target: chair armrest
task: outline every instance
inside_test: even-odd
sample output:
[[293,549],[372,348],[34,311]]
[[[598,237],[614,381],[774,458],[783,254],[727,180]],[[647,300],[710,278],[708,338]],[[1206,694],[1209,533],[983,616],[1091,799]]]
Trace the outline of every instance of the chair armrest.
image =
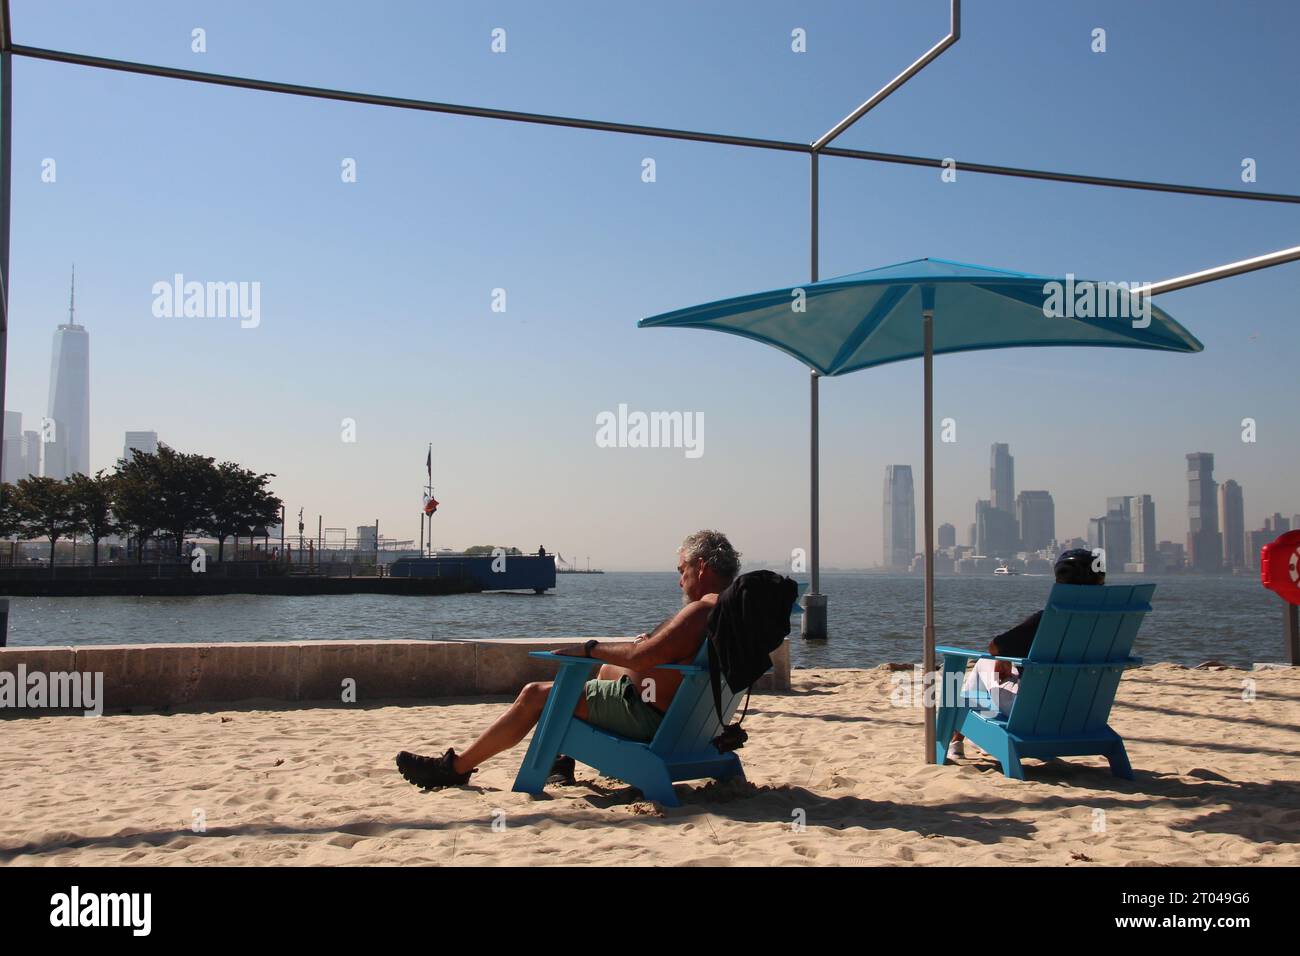
[[550,651],[531,651],[528,656],[535,659],[552,661],[564,666],[580,665],[597,666],[603,662],[598,659],[586,657],[556,654]]
[[936,653],[948,656],[1006,661],[1019,665],[1026,663],[1033,663],[1022,657],[1015,657],[995,655],[985,652],[979,652],[946,645],[936,646]]
[[1143,658],[1130,656],[1121,661],[1102,661],[1065,663],[1049,661],[1037,661],[1022,657],[1003,656],[984,653],[944,645],[936,647],[936,652],[948,656],[1006,661],[1016,665],[1022,669],[1035,666],[1063,669],[1074,668],[1120,667],[1125,669],[1142,665]]
[[[589,666],[596,666],[605,663],[599,659],[559,654],[549,651],[531,651],[528,655],[533,658],[555,662],[562,666],[584,665]],[[701,673],[707,674],[710,669],[706,666],[691,664],[663,664],[651,669],[669,669],[679,671],[684,674]]]

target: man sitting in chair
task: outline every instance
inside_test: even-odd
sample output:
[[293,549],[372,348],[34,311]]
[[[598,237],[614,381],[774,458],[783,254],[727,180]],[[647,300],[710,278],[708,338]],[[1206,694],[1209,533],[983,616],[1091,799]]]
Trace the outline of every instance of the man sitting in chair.
[[[967,673],[963,694],[981,692],[989,696],[995,708],[1004,716],[1008,715],[1019,686],[1019,671],[1009,661],[997,661],[985,658],[977,660],[974,667]],[[1071,549],[1061,554],[1054,567],[1055,581],[1060,584],[1101,585],[1105,584],[1105,571],[1093,569],[1097,559],[1088,549]],[[1019,624],[993,639],[988,646],[989,653],[997,656],[1022,658],[1027,656],[1043,614],[1038,611]],[[947,751],[947,760],[965,758],[963,734],[954,732]]]
[[[687,537],[679,550],[677,566],[683,607],[650,633],[639,635],[634,642],[607,643],[591,640],[582,645],[558,649],[553,653],[594,658],[604,662],[595,679],[589,680],[575,710],[576,716],[592,725],[632,739],[651,741],[683,678],[679,671],[658,668],[665,664],[690,664],[696,657],[704,640],[706,623],[720,593],[734,580],[740,567],[739,556],[723,533],[704,529]],[[451,747],[440,758],[403,751],[396,756],[397,767],[407,781],[423,788],[464,785],[482,762],[520,742],[538,722],[552,685],[550,681],[528,683],[506,711],[461,754]],[[573,760],[560,757],[555,771],[571,780]]]

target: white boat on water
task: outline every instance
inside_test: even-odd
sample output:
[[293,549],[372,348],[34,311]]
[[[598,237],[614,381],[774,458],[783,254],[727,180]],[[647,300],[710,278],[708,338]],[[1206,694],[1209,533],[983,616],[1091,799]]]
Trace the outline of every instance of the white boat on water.
[[1009,568],[1007,565],[1003,564],[994,570],[994,575],[1003,576],[1010,576],[1019,575],[1021,572]]

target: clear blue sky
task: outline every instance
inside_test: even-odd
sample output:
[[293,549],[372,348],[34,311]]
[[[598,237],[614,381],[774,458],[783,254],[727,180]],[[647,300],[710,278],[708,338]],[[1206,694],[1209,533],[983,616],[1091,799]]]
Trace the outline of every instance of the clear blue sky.
[[[438,545],[501,543],[579,554],[609,568],[671,568],[677,542],[696,526],[722,527],[750,558],[776,560],[807,544],[807,371],[784,354],[728,335],[634,328],[645,315],[808,278],[807,157],[306,100],[17,59],[15,63],[14,202],[8,408],[24,412],[27,428],[44,413],[52,329],[66,317],[69,266],[77,263],[79,319],[92,334],[92,464],[110,466],[128,429],[155,428],[166,443],[277,473],[276,492],[333,527],[381,520],[381,532],[416,537],[426,443],[433,441]],[[12,0],[16,42],[205,70],[464,103],[795,140],[814,140],[947,31],[947,2],[520,3],[103,3]],[[1292,3],[966,2],[962,40],[839,141],[845,146],[1263,191],[1300,193],[1297,42],[1300,10]],[[1215,452],[1218,478],[1242,483],[1250,527],[1274,511],[1300,512],[1300,425],[1296,420],[1298,264],[1163,296],[1159,302],[1206,344],[1199,356],[1075,349],[999,351],[939,358],[935,411],[957,420],[958,442],[938,449],[937,517],[964,532],[987,489],[989,444],[1011,443],[1018,486],[1055,494],[1059,535],[1083,534],[1110,494],[1153,494],[1161,539],[1186,534],[1185,453]],[[1298,207],[963,175],[945,184],[935,171],[826,158],[822,164],[822,277],[928,255],[1040,273],[1151,281],[1297,244]],[[879,563],[884,465],[921,462],[920,363],[910,362],[823,382],[823,563],[850,567]],[[261,282],[261,326],[242,330],[234,319],[155,319],[151,286],[180,272],[192,280]],[[595,416],[618,407],[704,413],[704,453],[595,447]],[[357,159],[358,183],[340,182],[342,158]],[[1240,441],[1242,418],[1258,420],[1258,443]],[[508,53],[490,52],[492,28],[507,30]],[[1242,158],[1257,160],[1258,183],[1240,182]],[[790,51],[793,28],[807,29],[808,53]],[[357,443],[340,441],[340,420],[357,420]],[[192,28],[206,29],[207,53],[191,53]],[[1093,28],[1107,30],[1107,53],[1090,52]],[[42,159],[57,160],[57,183],[41,183]],[[489,309],[496,287],[507,289],[507,313]],[[657,182],[641,182],[643,158],[656,160]]]

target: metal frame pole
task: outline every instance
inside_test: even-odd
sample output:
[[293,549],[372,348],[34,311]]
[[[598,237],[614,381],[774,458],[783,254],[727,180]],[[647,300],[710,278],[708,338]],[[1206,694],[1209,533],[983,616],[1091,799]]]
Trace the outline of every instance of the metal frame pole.
[[[9,8],[7,0],[0,1],[0,409],[5,403],[7,357],[8,309],[10,282],[10,221],[12,165],[12,61]],[[8,598],[0,598],[0,647],[6,646],[9,605]],[[0,471],[3,467],[3,442],[0,440]]]
[[[810,180],[810,216],[811,282],[817,282],[819,275],[818,213],[819,209],[819,158],[834,140],[960,39],[961,0],[950,0],[950,26],[947,34],[900,73],[808,147],[811,157]],[[810,379],[810,442],[811,562],[810,589],[802,601],[801,635],[806,639],[824,640],[828,637],[826,597],[820,593],[819,500],[819,373],[812,369]],[[853,151],[837,151],[836,155],[851,155]],[[864,155],[853,158],[869,158]]]
[[812,144],[812,151],[819,152],[865,114],[878,105],[927,65],[960,39],[961,33],[961,19],[960,0],[950,0],[950,26],[948,34],[944,37],[871,97]]
[[[803,611],[800,628],[802,638],[808,640],[827,640],[827,600],[820,592],[819,445],[819,373],[812,368],[809,379],[810,396],[810,588],[801,600]],[[814,284],[819,278],[819,154],[814,151],[810,155],[810,277]]]
[[1286,645],[1284,659],[1293,666],[1300,666],[1300,606],[1284,602],[1284,629]]
[[[923,360],[924,400],[923,404],[925,453],[923,475],[925,554],[925,597],[923,657],[923,690],[929,691],[929,682],[935,679],[934,571],[933,418],[933,308],[923,310],[924,356]],[[932,764],[937,762],[935,701],[931,693],[925,693],[923,701],[925,710],[925,763]],[[936,686],[935,691],[943,690]]]
[[1150,296],[1178,290],[1200,284],[1234,276],[1281,264],[1300,260],[1300,245],[1243,260],[1237,261],[1216,267],[1154,283],[1132,290],[1132,294]]

